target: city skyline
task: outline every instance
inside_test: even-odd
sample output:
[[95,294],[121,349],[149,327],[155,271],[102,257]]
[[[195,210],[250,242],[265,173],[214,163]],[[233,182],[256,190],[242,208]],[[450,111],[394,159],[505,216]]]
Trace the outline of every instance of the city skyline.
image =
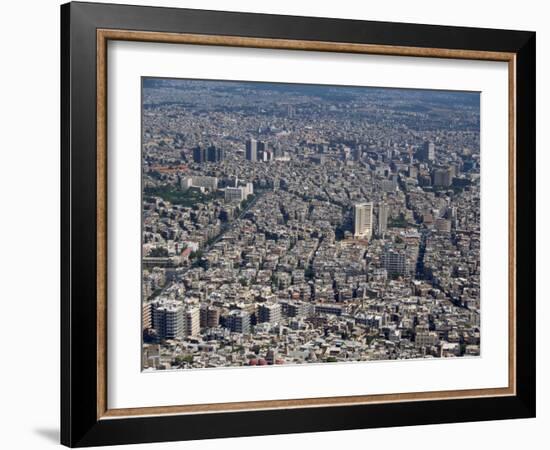
[[393,88],[155,78],[142,78],[142,219],[142,369],[147,370],[176,369],[473,356],[480,355],[479,240],[479,155],[479,93]]

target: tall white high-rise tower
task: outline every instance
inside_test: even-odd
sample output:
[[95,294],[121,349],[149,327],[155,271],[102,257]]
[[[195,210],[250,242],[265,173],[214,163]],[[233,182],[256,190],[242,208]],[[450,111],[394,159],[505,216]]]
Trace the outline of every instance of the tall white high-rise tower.
[[372,237],[373,231],[373,202],[354,204],[354,235],[357,237],[365,237],[369,239]]

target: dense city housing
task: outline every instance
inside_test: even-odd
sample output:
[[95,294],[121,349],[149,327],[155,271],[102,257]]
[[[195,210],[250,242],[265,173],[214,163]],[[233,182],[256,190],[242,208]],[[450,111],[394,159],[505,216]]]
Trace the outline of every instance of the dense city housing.
[[480,164],[479,93],[446,91],[144,78],[143,82],[142,177],[142,369],[155,370],[474,356],[480,355]]

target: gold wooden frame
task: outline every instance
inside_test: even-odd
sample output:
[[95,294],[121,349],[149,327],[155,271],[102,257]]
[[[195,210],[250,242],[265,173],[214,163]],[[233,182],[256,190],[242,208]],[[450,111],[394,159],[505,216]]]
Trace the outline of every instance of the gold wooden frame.
[[[275,409],[281,409],[415,401],[506,396],[516,395],[516,299],[515,295],[516,279],[516,145],[515,140],[516,118],[516,53],[363,44],[257,38],[230,36],[186,34],[104,29],[97,29],[97,36],[97,337],[97,419],[109,419],[132,416],[148,416],[155,415],[211,413]],[[107,403],[107,365],[106,360],[107,342],[107,219],[107,45],[108,40],[132,41],[260,48],[388,55],[399,56],[483,60],[507,62],[509,75],[509,97],[508,196],[509,216],[508,229],[509,262],[508,273],[509,277],[508,296],[509,316],[508,363],[508,387],[498,388],[439,391],[410,393],[255,401],[193,405],[156,406],[136,408],[109,409]]]

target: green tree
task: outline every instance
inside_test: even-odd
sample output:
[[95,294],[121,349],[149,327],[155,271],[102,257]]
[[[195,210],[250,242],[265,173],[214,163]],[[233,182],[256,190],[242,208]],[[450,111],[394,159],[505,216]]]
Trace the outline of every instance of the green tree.
[[149,256],[152,257],[167,257],[168,255],[168,251],[165,247],[161,247],[157,246],[150,251]]

